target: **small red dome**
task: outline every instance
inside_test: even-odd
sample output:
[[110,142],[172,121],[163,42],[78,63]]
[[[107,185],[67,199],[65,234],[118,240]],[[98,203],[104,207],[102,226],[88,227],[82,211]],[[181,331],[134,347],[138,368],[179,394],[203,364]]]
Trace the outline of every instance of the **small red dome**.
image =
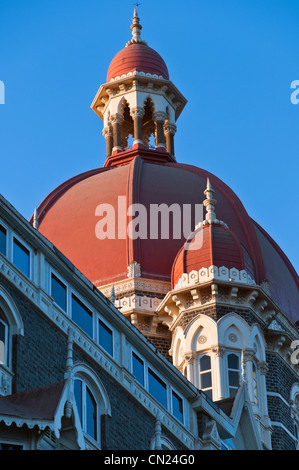
[[113,59],[109,67],[107,75],[107,82],[116,77],[136,71],[153,74],[160,76],[169,81],[169,75],[167,67],[163,59],[155,50],[144,44],[139,43],[135,43],[129,45],[120,51]]
[[[246,270],[249,275],[254,276],[252,261],[234,234],[227,226],[213,223],[205,225],[201,228],[197,229],[190,240],[185,243],[179,252],[174,262],[172,269],[172,286],[175,286],[183,274],[188,274],[194,270],[198,271],[203,268],[208,268],[212,266],[220,267],[224,266],[229,269],[235,268],[239,270]],[[200,230],[202,230],[202,245],[197,249],[190,249],[189,243],[193,240]]]

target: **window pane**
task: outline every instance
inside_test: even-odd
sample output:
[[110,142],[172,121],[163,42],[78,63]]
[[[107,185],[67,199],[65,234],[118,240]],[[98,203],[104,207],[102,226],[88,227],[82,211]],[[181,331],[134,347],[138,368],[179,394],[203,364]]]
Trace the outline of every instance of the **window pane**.
[[238,387],[239,385],[239,373],[236,371],[228,371],[229,377],[229,386]]
[[66,286],[53,274],[52,273],[51,282],[51,294],[54,299],[55,303],[61,307],[65,312],[66,310]]
[[82,382],[79,380],[75,380],[74,383],[74,393],[75,399],[77,406],[81,423],[82,425]]
[[6,346],[7,348],[6,342],[7,338],[6,337],[7,327],[0,319],[0,364],[5,364],[6,362]]
[[86,424],[87,428],[86,430],[88,434],[96,440],[97,438],[97,408],[95,400],[88,387],[86,387]]
[[148,377],[149,383],[149,393],[155,398],[166,408],[167,408],[167,402],[166,385],[154,372],[149,369]]
[[6,255],[6,230],[0,224],[0,252],[5,255]]
[[183,423],[183,402],[181,398],[174,392],[172,392],[172,406],[173,414],[179,421]]
[[228,357],[228,368],[233,369],[239,369],[239,357],[237,355],[233,354],[229,354]]
[[72,318],[78,326],[82,328],[88,335],[92,337],[92,312],[78,299],[73,295],[72,296]]
[[99,319],[99,329],[98,327],[99,335],[99,343],[112,357],[113,355],[113,334],[111,330],[102,322]]
[[14,238],[13,247],[13,262],[17,268],[21,271],[28,277],[29,277],[30,269],[30,253],[19,241]]
[[212,387],[212,385],[211,372],[209,372],[201,374],[201,388],[203,389]]
[[136,378],[136,379],[140,384],[144,386],[144,364],[142,360],[134,353],[132,355],[132,362],[133,374]]
[[203,356],[200,360],[200,370],[203,371],[210,370],[211,368],[211,360],[209,356]]

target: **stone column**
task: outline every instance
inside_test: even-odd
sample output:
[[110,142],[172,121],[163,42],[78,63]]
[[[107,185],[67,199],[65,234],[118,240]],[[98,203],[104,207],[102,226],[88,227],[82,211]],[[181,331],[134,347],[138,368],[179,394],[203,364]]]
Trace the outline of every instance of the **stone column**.
[[223,360],[225,352],[225,349],[217,345],[211,348],[214,355],[213,361],[212,361],[211,365],[214,370],[214,374],[212,374],[215,383],[212,382],[213,390],[213,394],[214,400],[220,400],[225,398],[225,388],[224,369]]
[[130,113],[134,123],[134,144],[143,144],[142,135],[142,119],[145,113],[144,108],[140,107],[132,108],[131,113]]
[[168,120],[166,120],[164,126],[164,131],[166,138],[166,148],[168,153],[173,156],[175,155],[174,146],[174,136],[177,130],[177,128],[175,124],[171,124]]
[[107,157],[111,155],[112,154],[113,146],[113,130],[111,125],[109,125],[103,129],[103,136],[105,137],[106,141],[106,147]]
[[156,147],[158,148],[163,147],[161,148],[166,148],[166,144],[164,130],[164,124],[167,117],[166,113],[158,111],[153,114],[153,118],[156,126]]
[[123,121],[123,116],[120,114],[115,114],[110,117],[112,123],[113,133],[113,151],[117,150],[121,151],[123,150],[122,146],[121,137],[121,125]]
[[266,382],[266,377],[268,370],[268,364],[263,361],[256,364],[259,372],[260,386],[261,394],[260,392],[261,411],[265,419],[268,419],[268,407],[267,403]]

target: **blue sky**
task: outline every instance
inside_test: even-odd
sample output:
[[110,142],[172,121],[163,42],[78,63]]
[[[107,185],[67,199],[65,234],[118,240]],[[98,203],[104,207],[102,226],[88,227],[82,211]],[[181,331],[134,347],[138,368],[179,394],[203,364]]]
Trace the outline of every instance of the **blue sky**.
[[[189,101],[177,124],[176,155],[178,162],[194,164],[217,175],[236,192],[250,215],[274,238],[298,271],[298,188],[299,106],[291,103],[291,82],[299,79],[299,2],[295,0],[206,0],[174,1],[141,0],[139,15],[143,26],[142,37],[166,60],[172,81]],[[90,105],[100,85],[106,81],[106,72],[113,57],[131,37],[130,25],[134,6],[132,1],[116,0],[109,2],[98,0],[0,0],[0,79],[5,85],[5,105],[0,105],[0,154],[1,158],[0,191],[27,220],[47,194],[65,180],[84,171],[102,166],[105,160],[105,141],[102,135],[102,123],[90,109]]]

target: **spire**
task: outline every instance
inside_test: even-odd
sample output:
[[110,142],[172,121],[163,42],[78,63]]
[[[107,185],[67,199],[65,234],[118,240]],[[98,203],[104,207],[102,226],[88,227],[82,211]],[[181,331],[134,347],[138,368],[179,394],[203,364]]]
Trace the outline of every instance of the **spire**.
[[217,202],[214,198],[214,192],[215,192],[210,182],[209,178],[207,178],[207,184],[206,191],[205,189],[204,193],[206,196],[206,200],[202,201],[207,210],[206,215],[206,219],[209,223],[213,223],[216,219],[215,207]]
[[215,192],[210,182],[209,178],[207,178],[207,184],[206,188],[204,192],[206,198],[203,202],[203,204],[206,208],[206,214],[205,219],[204,221],[197,224],[195,228],[196,229],[202,228],[204,225],[213,224],[217,224],[225,227],[228,228],[227,224],[222,221],[217,219],[216,215],[215,208],[217,201],[214,197]]
[[36,229],[38,229],[39,225],[38,218],[38,213],[37,208],[35,208],[33,218],[33,227]]
[[136,3],[136,5],[134,9],[134,13],[133,15],[131,28],[132,32],[132,39],[126,45],[126,47],[130,45],[138,43],[147,45],[147,43],[141,39],[141,33],[142,27],[140,23],[140,19],[138,16],[138,6],[141,4]]

